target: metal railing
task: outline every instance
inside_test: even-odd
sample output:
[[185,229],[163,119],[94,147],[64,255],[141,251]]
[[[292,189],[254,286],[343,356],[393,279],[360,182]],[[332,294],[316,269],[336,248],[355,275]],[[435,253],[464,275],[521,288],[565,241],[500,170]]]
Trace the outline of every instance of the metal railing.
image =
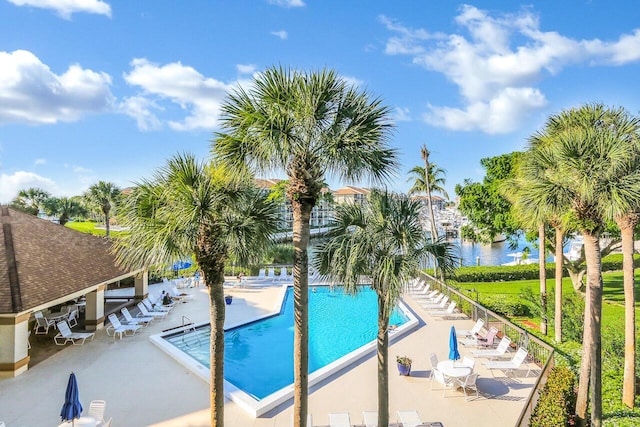
[[483,306],[458,290],[451,287],[439,280],[425,273],[421,273],[422,279],[431,284],[431,288],[439,290],[449,296],[450,300],[455,301],[460,311],[468,315],[472,320],[483,319],[486,328],[495,327],[501,336],[507,335],[517,347],[524,347],[528,352],[528,362],[533,363],[541,368],[540,374],[526,402],[515,426],[520,427],[528,426],[531,413],[537,402],[539,392],[546,381],[549,373],[554,364],[554,348],[538,338],[530,334],[524,329],[514,324],[507,319]]

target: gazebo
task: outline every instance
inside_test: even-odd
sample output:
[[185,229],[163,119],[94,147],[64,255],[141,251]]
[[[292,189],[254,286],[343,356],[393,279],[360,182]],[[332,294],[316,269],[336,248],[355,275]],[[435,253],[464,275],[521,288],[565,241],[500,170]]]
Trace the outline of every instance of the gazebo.
[[109,239],[78,232],[68,228],[4,206],[0,206],[0,377],[13,377],[27,371],[29,363],[28,340],[29,322],[32,314],[82,296],[86,297],[85,320],[85,329],[96,330],[104,327],[104,292],[109,284],[134,276],[136,297],[142,298],[147,294],[148,274],[144,269],[126,272],[117,267]]

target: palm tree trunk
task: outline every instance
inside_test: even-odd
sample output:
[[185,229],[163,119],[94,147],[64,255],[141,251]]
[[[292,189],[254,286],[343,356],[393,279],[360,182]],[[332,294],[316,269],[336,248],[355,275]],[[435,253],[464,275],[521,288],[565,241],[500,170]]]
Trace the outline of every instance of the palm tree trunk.
[[[601,324],[602,300],[601,259],[598,234],[589,232],[583,230],[584,246],[587,265],[587,296],[585,300],[585,321],[583,337],[583,354],[580,372],[580,379],[578,395],[579,400],[576,405],[576,411],[581,425],[586,425],[586,388],[590,389],[591,417],[591,427],[602,427],[602,399],[601,376]],[[588,380],[583,377],[587,376]]]
[[108,237],[110,236],[110,232],[109,215],[109,210],[103,210],[103,211],[105,218],[106,237]]
[[639,217],[635,214],[631,214],[617,219],[617,223],[621,231],[623,262],[623,277],[625,301],[625,349],[622,402],[630,408],[634,408],[635,392],[635,372],[636,342],[635,319],[634,265],[633,255],[634,251],[634,238],[633,240],[634,229]]
[[310,237],[310,220],[313,204],[292,200],[293,222],[294,266],[293,268],[294,310],[294,393],[293,423],[294,427],[305,427],[308,409],[308,254],[307,250]]
[[210,404],[211,408],[210,423],[211,427],[224,427],[224,324],[225,320],[224,281],[224,263],[226,251],[219,252],[222,249],[213,244],[216,235],[215,231],[209,229],[201,232],[197,245],[196,259],[204,275],[204,280],[210,295],[210,321],[211,325],[210,344]]
[[547,297],[546,274],[546,247],[545,224],[543,223],[539,225],[539,270],[540,292],[541,316],[541,332],[543,335],[547,335]]
[[561,227],[555,227],[555,261],[556,259],[555,268],[555,306],[554,329],[555,342],[559,343],[562,342],[562,298],[563,294],[562,289],[563,267],[562,263],[563,255],[563,233]]
[[385,307],[385,300],[384,295],[378,294],[378,328],[377,341],[378,363],[378,427],[388,427],[389,423],[389,372],[388,351],[389,341],[388,337],[389,319],[389,315]]

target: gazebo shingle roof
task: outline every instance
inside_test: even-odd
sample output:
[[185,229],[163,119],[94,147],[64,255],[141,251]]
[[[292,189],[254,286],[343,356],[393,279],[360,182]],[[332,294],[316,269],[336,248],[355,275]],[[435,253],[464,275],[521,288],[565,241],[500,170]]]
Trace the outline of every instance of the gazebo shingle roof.
[[16,210],[0,206],[0,313],[15,313],[22,312],[96,285],[128,274],[115,265],[115,256],[111,253],[110,243],[107,239],[79,232]]

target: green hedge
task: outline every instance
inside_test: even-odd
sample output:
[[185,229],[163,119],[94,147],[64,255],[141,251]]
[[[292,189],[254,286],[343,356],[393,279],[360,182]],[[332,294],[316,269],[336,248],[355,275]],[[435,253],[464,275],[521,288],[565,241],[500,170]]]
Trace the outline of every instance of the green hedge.
[[573,417],[575,410],[576,397],[575,388],[575,375],[569,368],[563,367],[554,367],[551,371],[547,381],[540,393],[539,399],[530,419],[529,427],[568,426]]
[[[458,268],[450,278],[458,282],[491,282],[504,281],[527,280],[534,280],[539,278],[538,264],[530,264],[526,265],[506,266],[468,266]],[[602,271],[614,271],[622,269],[623,254],[612,254],[602,258]],[[555,273],[555,263],[546,263],[546,269],[547,277],[553,277]],[[635,268],[640,267],[640,255],[636,254],[634,257]]]

